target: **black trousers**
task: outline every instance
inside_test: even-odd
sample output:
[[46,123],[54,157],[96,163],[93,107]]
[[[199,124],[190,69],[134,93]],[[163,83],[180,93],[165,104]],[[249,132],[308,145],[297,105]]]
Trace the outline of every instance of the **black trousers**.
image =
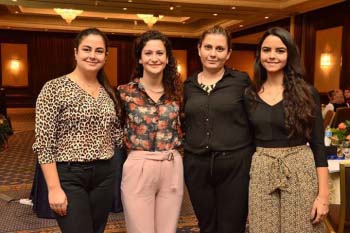
[[71,163],[67,162],[63,163],[56,163],[61,185],[67,196],[68,202],[68,206],[67,215],[62,217],[57,215],[56,216],[57,221],[62,233],[103,233],[107,222],[109,211],[111,210],[114,196],[116,164],[114,159],[102,160],[84,163]]
[[254,149],[251,147],[229,152],[212,152],[202,155],[198,155],[187,152],[185,152],[184,162],[185,180],[193,207],[198,221],[201,233],[244,233],[245,229],[248,211],[248,197],[249,175],[251,160]]

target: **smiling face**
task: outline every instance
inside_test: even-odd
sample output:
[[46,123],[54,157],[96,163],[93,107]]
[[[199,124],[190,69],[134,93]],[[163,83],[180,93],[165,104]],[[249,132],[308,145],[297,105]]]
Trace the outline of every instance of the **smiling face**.
[[262,66],[266,69],[267,73],[278,73],[283,72],[283,68],[286,66],[288,57],[287,47],[286,46],[279,37],[272,35],[270,35],[266,37],[261,46],[260,55],[260,59]]
[[198,51],[203,67],[204,70],[209,70],[216,71],[222,69],[224,66],[225,62],[229,59],[231,52],[228,48],[227,40],[225,36],[221,34],[207,34],[200,45],[198,47]]
[[104,65],[106,61],[106,46],[104,41],[102,37],[99,35],[90,34],[83,38],[80,43],[77,49],[75,49],[75,57],[77,64],[77,68],[83,71],[88,71],[95,72],[97,73]]
[[148,41],[147,41],[141,52],[141,59],[140,57],[139,62],[143,67],[143,76],[148,75],[154,76],[155,75],[162,75],[167,63],[167,58],[166,49],[163,42],[160,40],[150,40]]

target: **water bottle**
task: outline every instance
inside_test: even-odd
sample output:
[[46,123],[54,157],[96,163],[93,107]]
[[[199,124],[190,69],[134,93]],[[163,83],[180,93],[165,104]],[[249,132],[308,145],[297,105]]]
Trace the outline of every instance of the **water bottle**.
[[329,126],[327,126],[325,131],[324,142],[325,146],[330,146],[331,144],[331,138],[332,134],[331,130]]

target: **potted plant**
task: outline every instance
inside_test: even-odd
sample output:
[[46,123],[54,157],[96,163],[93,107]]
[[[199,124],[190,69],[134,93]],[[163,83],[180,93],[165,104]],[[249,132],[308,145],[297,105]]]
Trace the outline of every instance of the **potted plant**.
[[0,151],[5,148],[6,148],[9,135],[10,135],[12,134],[12,130],[6,117],[0,114]]

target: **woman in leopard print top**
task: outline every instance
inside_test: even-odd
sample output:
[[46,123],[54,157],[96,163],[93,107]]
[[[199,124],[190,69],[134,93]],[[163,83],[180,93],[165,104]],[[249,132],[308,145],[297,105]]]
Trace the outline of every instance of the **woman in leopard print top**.
[[56,214],[56,218],[63,233],[67,232],[102,233],[105,227],[110,209],[112,205],[115,180],[116,164],[113,158],[115,146],[122,146],[122,133],[119,120],[120,105],[112,89],[107,80],[103,70],[107,55],[107,38],[99,29],[89,28],[79,33],[76,39],[75,50],[76,67],[73,72],[62,77],[47,82],[38,97],[36,108],[36,138],[33,146],[44,174],[48,189],[49,203],[51,208]]

